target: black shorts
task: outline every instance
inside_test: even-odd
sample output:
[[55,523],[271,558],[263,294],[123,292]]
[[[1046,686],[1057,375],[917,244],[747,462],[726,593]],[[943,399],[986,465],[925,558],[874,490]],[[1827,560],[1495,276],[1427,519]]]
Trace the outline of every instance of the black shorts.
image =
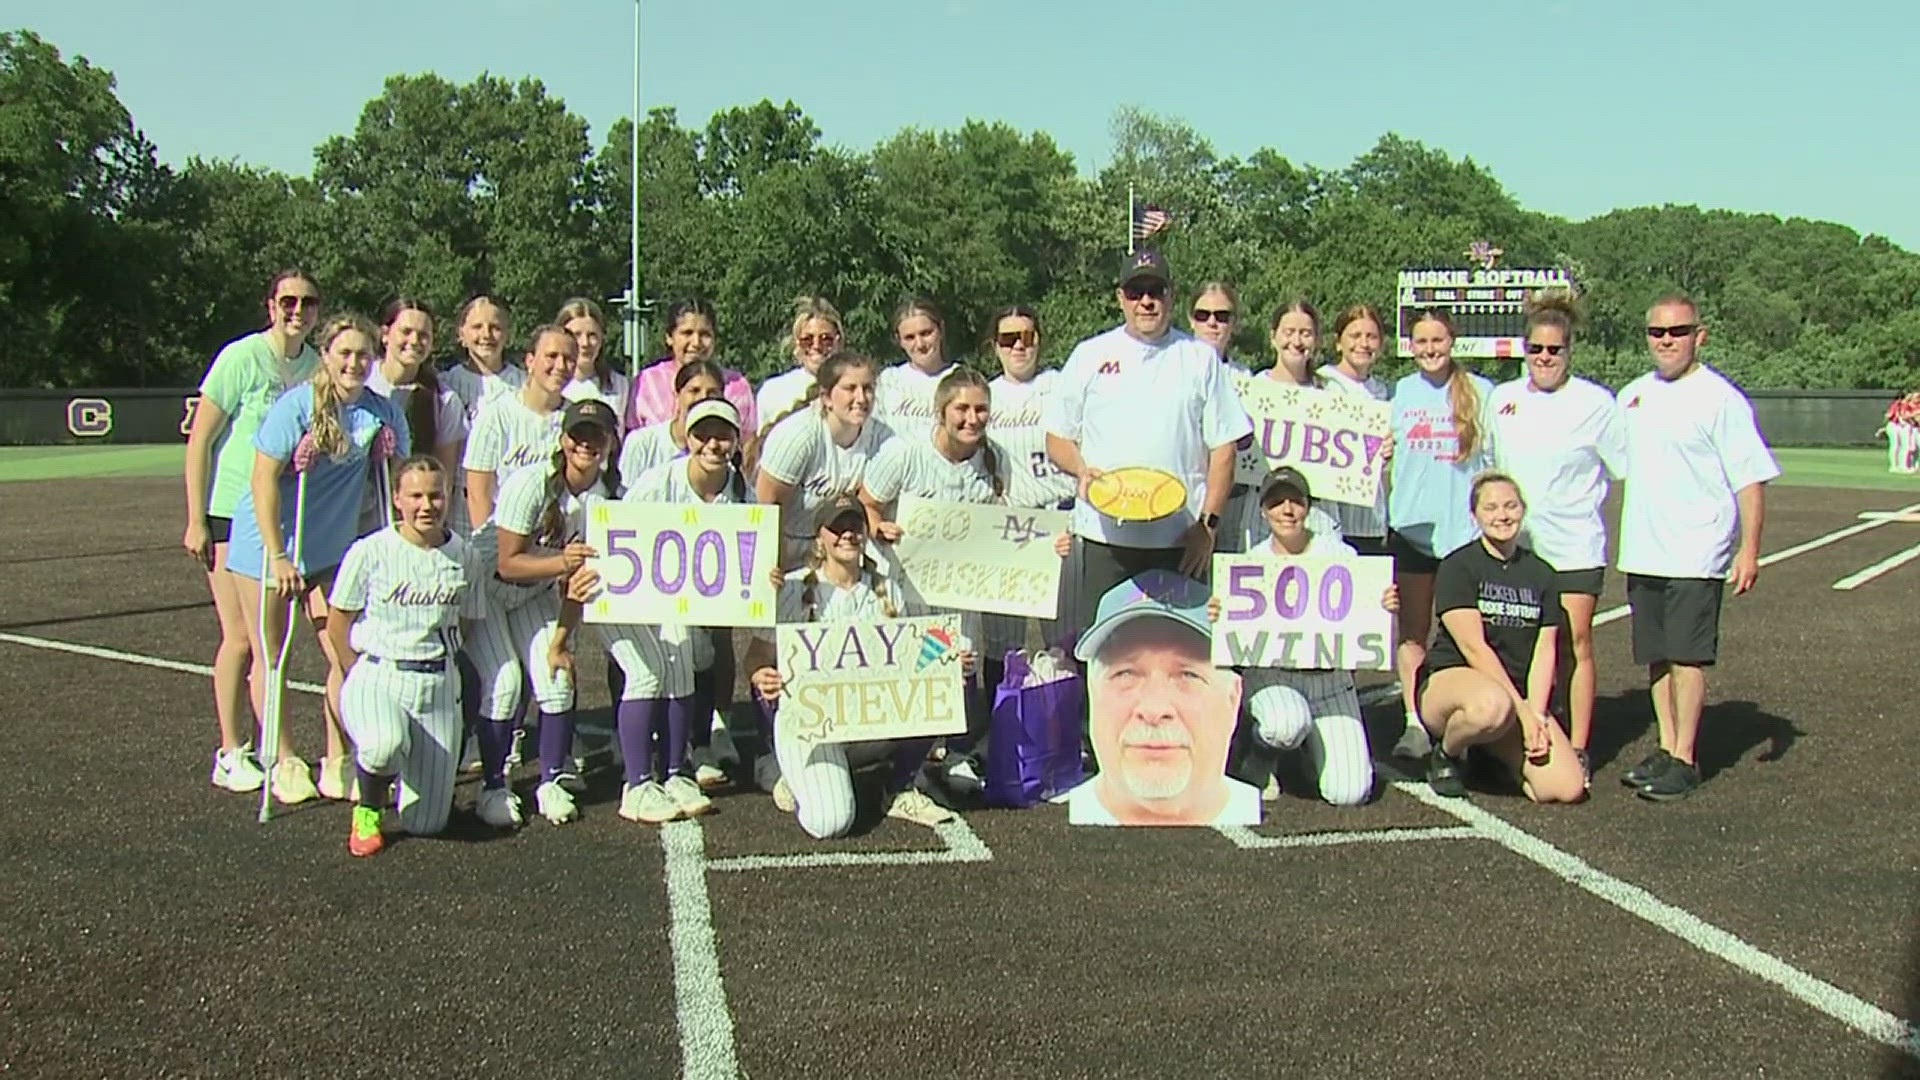
[[1628,574],[1627,593],[1632,616],[1632,651],[1635,664],[1681,663],[1691,666],[1711,666],[1717,658],[1718,625],[1724,582],[1716,579],[1674,578]]
[[229,543],[231,537],[232,521],[231,517],[207,516],[206,521],[210,542],[215,544]]
[[1386,541],[1388,552],[1394,557],[1396,572],[1432,575],[1436,573],[1441,559],[1424,551],[1398,532],[1390,529]]
[[1596,567],[1591,569],[1567,571],[1556,571],[1555,582],[1557,591],[1563,595],[1571,593],[1597,597],[1601,595],[1604,583],[1605,567]]
[[1361,536],[1347,535],[1342,538],[1360,555],[1372,555],[1377,556],[1390,554],[1386,538],[1377,536]]

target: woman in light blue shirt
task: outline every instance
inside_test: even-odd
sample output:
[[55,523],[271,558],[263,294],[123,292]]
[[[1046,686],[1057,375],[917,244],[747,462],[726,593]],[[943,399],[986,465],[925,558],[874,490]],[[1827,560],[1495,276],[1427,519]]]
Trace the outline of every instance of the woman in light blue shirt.
[[1390,475],[1388,547],[1395,560],[1395,579],[1401,600],[1396,668],[1400,679],[1407,726],[1397,752],[1424,751],[1427,737],[1418,719],[1414,688],[1432,627],[1434,577],[1441,559],[1476,537],[1478,528],[1467,509],[1474,476],[1491,466],[1490,425],[1485,410],[1493,389],[1491,381],[1468,371],[1452,357],[1455,333],[1445,310],[1431,309],[1418,313],[1412,324],[1412,349],[1416,370],[1397,381],[1392,397],[1392,432],[1394,444]]

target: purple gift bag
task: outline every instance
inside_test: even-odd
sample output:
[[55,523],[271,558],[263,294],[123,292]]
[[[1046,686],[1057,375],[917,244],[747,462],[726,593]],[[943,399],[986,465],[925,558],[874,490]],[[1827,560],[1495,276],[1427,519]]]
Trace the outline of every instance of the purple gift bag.
[[1017,651],[1007,653],[1005,676],[995,693],[989,729],[985,797],[991,805],[1024,809],[1077,786],[1083,779],[1081,759],[1082,729],[1087,706],[1084,680],[1076,673],[1063,673],[1061,677],[1035,685],[1028,685],[1034,674],[1027,654]]

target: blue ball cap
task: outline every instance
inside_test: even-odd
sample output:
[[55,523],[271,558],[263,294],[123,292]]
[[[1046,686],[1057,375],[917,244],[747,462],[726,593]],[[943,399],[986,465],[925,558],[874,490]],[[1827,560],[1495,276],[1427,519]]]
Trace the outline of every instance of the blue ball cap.
[[1095,658],[1100,648],[1120,626],[1134,619],[1151,616],[1169,619],[1191,628],[1203,637],[1211,637],[1211,625],[1207,615],[1207,607],[1211,594],[1207,586],[1183,575],[1168,570],[1154,569],[1145,571],[1114,586],[1101,598],[1092,624],[1076,643],[1075,656],[1083,662]]

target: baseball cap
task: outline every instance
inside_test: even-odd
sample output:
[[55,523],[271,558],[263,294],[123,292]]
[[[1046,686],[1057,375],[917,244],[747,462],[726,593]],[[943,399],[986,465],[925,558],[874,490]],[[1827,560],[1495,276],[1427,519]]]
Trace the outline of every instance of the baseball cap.
[[1171,284],[1171,276],[1165,259],[1159,252],[1145,249],[1126,255],[1121,262],[1115,285],[1123,286],[1131,282],[1144,279],[1155,281],[1163,285]]
[[583,425],[599,427],[610,438],[618,434],[618,423],[612,408],[606,403],[595,398],[583,398],[567,405],[562,415],[562,430],[570,432]]
[[819,507],[814,516],[815,530],[826,527],[839,518],[850,513],[858,514],[864,527],[867,520],[865,506],[852,496],[842,495],[828,500]]
[[1190,628],[1204,637],[1211,637],[1211,627],[1206,613],[1211,591],[1204,584],[1171,571],[1154,569],[1145,571],[1114,586],[1101,598],[1092,624],[1076,643],[1074,656],[1083,661],[1093,659],[1103,645],[1119,627],[1135,619],[1153,617],[1168,619]]
[[723,420],[738,430],[741,426],[738,410],[732,403],[720,398],[701,400],[689,408],[684,424],[689,429],[702,420],[710,418],[717,418]]
[[1292,489],[1300,494],[1307,502],[1311,503],[1312,495],[1309,483],[1302,473],[1292,466],[1281,466],[1270,472],[1261,486],[1259,504],[1263,509],[1270,505],[1275,494],[1282,489]]

